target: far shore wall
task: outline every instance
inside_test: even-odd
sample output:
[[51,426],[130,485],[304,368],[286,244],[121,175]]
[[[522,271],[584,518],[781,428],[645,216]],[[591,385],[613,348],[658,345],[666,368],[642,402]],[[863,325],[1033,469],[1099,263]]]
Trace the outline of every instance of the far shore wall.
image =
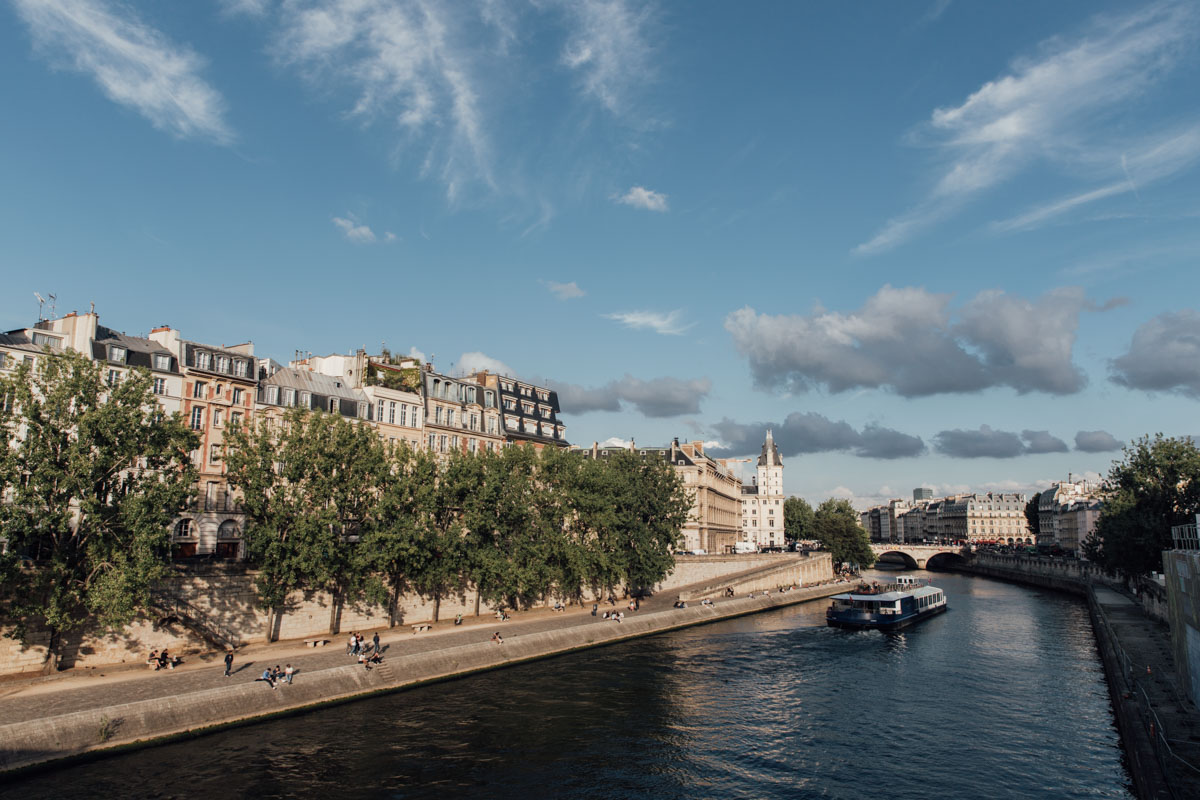
[[[258,606],[254,588],[255,572],[232,565],[179,569],[168,581],[165,592],[178,596],[201,611],[214,629],[233,632],[243,644],[267,641],[267,613]],[[163,621],[157,618],[139,618],[117,634],[84,629],[64,636],[62,668],[91,668],[145,661],[150,651],[166,648],[180,654],[210,651],[214,647],[179,621]],[[348,605],[336,609],[326,593],[293,593],[285,613],[275,621],[272,639],[329,637],[331,629],[339,633],[427,622],[434,618],[435,602],[410,593],[399,598],[394,619],[384,607],[369,605]],[[796,554],[677,555],[675,570],[652,590],[657,594],[695,583],[718,580],[721,576],[796,560]],[[40,672],[45,662],[48,634],[42,632],[27,649],[15,640],[0,637],[0,675]],[[439,620],[453,619],[458,613],[466,617],[476,614],[476,593],[468,589],[464,594],[443,598],[437,611]],[[480,615],[495,614],[495,607],[481,602]]]

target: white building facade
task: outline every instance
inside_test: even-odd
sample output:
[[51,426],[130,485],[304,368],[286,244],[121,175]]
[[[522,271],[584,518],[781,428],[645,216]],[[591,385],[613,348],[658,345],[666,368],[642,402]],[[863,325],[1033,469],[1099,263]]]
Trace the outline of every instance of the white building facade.
[[756,474],[751,485],[742,485],[742,522],[741,541],[753,544],[757,548],[785,546],[784,517],[783,463],[777,447],[774,442],[772,432],[768,429],[761,454],[758,460]]

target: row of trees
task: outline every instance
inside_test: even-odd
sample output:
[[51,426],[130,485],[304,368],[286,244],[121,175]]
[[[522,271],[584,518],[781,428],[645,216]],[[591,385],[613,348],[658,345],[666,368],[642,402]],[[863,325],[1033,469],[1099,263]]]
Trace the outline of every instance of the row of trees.
[[277,610],[296,589],[329,591],[337,604],[366,601],[394,606],[399,595],[411,591],[436,600],[474,588],[483,602],[518,607],[552,596],[579,599],[585,591],[606,592],[620,585],[631,591],[652,586],[668,574],[691,506],[680,479],[668,463],[622,451],[600,461],[552,448],[512,447],[475,454],[453,453],[443,457],[383,442],[371,429],[334,415],[292,409],[279,419],[228,434],[226,460],[230,483],[243,491],[247,517],[246,540],[249,561],[259,568],[258,591],[264,605]]
[[819,505],[815,511],[805,499],[793,496],[786,499],[784,505],[784,529],[786,538],[793,541],[816,540],[831,554],[835,567],[852,563],[863,567],[871,565],[875,559],[867,533],[861,526],[858,514],[847,499],[828,498]]

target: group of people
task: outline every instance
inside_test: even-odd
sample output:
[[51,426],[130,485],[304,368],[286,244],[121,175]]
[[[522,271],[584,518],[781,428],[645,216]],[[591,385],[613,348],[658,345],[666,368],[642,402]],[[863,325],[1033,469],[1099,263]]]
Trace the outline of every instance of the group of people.
[[624,617],[624,612],[620,612],[612,611],[614,612],[604,611],[603,618],[607,620],[611,620],[619,622],[622,622]]
[[265,669],[260,677],[255,679],[255,681],[262,681],[270,685],[272,689],[276,689],[280,682],[285,682],[291,685],[295,671],[293,667],[290,663],[281,669],[279,665],[275,665],[273,668],[269,667]]
[[147,660],[147,664],[156,671],[163,669],[172,669],[182,662],[182,658],[170,656],[166,647],[160,651],[152,650]]
[[357,657],[357,662],[369,671],[373,664],[378,664],[382,662],[381,644],[378,632],[374,634],[369,645],[361,633],[351,632],[347,647],[347,654]]

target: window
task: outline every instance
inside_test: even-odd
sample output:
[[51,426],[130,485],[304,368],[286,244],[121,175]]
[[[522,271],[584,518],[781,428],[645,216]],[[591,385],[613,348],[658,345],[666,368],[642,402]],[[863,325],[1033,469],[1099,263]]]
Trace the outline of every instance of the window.
[[212,366],[212,354],[204,351],[199,351],[196,355],[196,365],[198,369],[211,370]]
[[153,365],[154,369],[164,371],[169,371],[171,366],[171,356],[164,354],[154,354],[153,359]]
[[454,450],[458,450],[458,437],[455,435],[451,435],[449,438],[450,449]]
[[384,400],[377,400],[377,406],[376,417],[377,421],[382,422],[384,418]]
[[478,414],[472,413],[470,420],[470,430],[479,430],[479,418]]
[[241,537],[241,532],[237,524],[234,520],[227,520],[222,522],[218,529],[218,538],[227,539]]
[[192,409],[190,421],[190,426],[192,430],[198,431],[203,429],[204,425],[204,408],[200,407],[196,407]]
[[443,410],[441,407],[435,408],[435,424],[441,424],[442,420],[442,414]]
[[241,412],[233,411],[235,412],[231,412],[230,418],[230,422],[231,426],[236,427],[240,426],[242,418]]
[[363,419],[367,418],[368,412],[368,405],[364,402],[359,402],[357,405],[357,417]]
[[224,373],[230,373],[230,360],[227,356],[221,355],[215,359],[216,367],[216,371]]
[[487,432],[493,434],[497,432],[497,417],[490,417],[487,422]]
[[192,398],[201,399],[205,398],[206,383],[201,381],[196,381],[193,386]]
[[223,416],[224,412],[223,409],[215,408],[213,411],[213,423],[214,427],[221,427],[223,423]]
[[[220,461],[220,446],[216,444],[212,444],[210,447],[210,464],[218,464]],[[212,486],[211,482],[209,485]]]
[[[407,404],[401,404],[400,408],[401,410],[400,424],[407,426],[408,424],[408,408]],[[413,420],[413,424],[416,425],[416,411],[414,407]]]
[[312,409],[311,393],[307,391],[301,391],[299,397],[299,403],[301,407],[308,409]]
[[435,440],[435,435],[431,433],[428,436],[428,448],[431,452],[434,448]]
[[109,387],[114,387],[119,383],[120,377],[119,371],[111,369],[107,371],[106,382]]
[[126,348],[118,346],[109,346],[109,360],[119,363],[126,363],[127,352]]
[[396,402],[389,402],[388,415],[388,424],[395,424],[396,408]]
[[241,405],[242,401],[243,393],[243,389],[234,387],[232,391],[232,403]]
[[449,427],[454,425],[454,411],[451,409],[447,409],[446,418],[446,423]]
[[167,395],[167,381],[163,378],[157,377],[153,379],[153,392],[157,395]]
[[477,452],[477,440],[474,438],[470,438],[468,441],[468,448],[469,452],[473,454]]
[[339,407],[338,398],[332,396],[329,400],[329,413],[338,413]]
[[440,452],[446,452],[447,446],[447,435],[439,435],[439,448]]
[[[268,386],[266,389],[266,403],[273,405],[278,405],[279,389],[277,386]],[[235,389],[235,398],[238,391],[240,391]]]
[[238,377],[246,377],[248,369],[248,362],[244,360],[238,359],[233,361],[233,374]]
[[174,533],[175,538],[183,539],[190,538],[191,534],[192,521],[186,518],[178,521],[175,526]]
[[216,481],[210,481],[206,483],[205,508],[207,510],[215,508],[217,504],[218,484]]
[[514,400],[510,398],[504,398],[504,408],[507,410],[516,410],[516,404]]
[[289,388],[285,388],[283,394],[283,405],[290,407],[295,405],[296,394],[294,389]]
[[33,344],[39,347],[48,347],[53,350],[61,349],[62,344],[62,340],[57,337],[35,332],[32,336]]

